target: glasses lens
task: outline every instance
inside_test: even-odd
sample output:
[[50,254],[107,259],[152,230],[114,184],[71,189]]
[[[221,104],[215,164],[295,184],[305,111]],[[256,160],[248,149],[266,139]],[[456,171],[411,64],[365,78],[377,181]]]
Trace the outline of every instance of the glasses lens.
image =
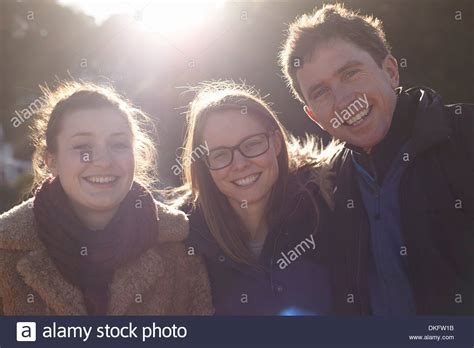
[[228,149],[217,149],[212,151],[211,151],[208,157],[208,163],[210,168],[213,169],[218,169],[226,166],[230,164],[232,158],[232,154],[230,150]]
[[240,145],[240,149],[246,157],[255,157],[260,155],[267,151],[269,147],[269,143],[266,134],[259,134],[248,139]]

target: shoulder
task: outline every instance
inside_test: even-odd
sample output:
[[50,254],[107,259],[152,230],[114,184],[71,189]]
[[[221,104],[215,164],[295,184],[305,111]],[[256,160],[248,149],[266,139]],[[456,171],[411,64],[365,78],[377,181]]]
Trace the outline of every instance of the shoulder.
[[[336,162],[336,157],[331,158],[330,163],[324,162],[312,163],[301,166],[291,173],[289,179],[288,193],[309,194],[318,200],[320,200],[330,208],[334,207],[334,198],[335,176],[336,170],[335,166]],[[334,153],[334,156],[339,156],[339,153]]]
[[472,135],[474,131],[474,104],[470,103],[458,103],[445,105],[442,97],[435,91],[427,87],[413,87],[403,91],[407,93],[417,105],[417,122],[420,122],[417,128],[426,129],[433,129],[438,133],[444,131],[449,134],[453,134],[454,137],[460,137],[462,141],[471,146],[474,142]]
[[193,250],[185,245],[183,242],[167,242],[154,247],[155,252],[159,255],[166,269],[173,270],[172,272],[175,276],[184,275],[189,278],[201,276],[203,271],[205,272],[205,265],[202,258]]
[[209,278],[206,266],[201,256],[195,254],[185,247],[182,242],[173,242],[171,243],[162,244],[158,247],[160,257],[163,263],[163,269],[167,274],[168,280],[173,280],[174,286],[173,301],[185,307],[187,315],[212,315],[214,312]]
[[470,103],[457,103],[455,104],[449,104],[444,106],[446,111],[451,115],[454,116],[460,116],[461,119],[474,117],[474,104]]
[[444,107],[447,115],[451,120],[454,134],[454,138],[459,141],[462,147],[464,147],[469,154],[470,157],[474,162],[474,104],[460,103],[456,104],[451,104]]
[[189,233],[188,237],[185,242],[186,246],[196,252],[196,254],[201,255],[205,257],[212,257],[220,252],[220,248],[216,240],[212,234],[201,210],[196,206],[193,207],[189,206],[187,211],[189,219]]
[[155,204],[157,209],[157,214],[159,222],[159,233],[158,242],[171,242],[182,241],[187,238],[189,229],[189,222],[186,214],[182,211],[155,200]]
[[33,210],[33,198],[30,199],[25,201],[6,212],[0,215],[0,249],[27,250],[32,250],[37,249],[41,245],[37,235]]
[[450,104],[441,106],[444,108],[445,114],[451,122],[451,124],[455,131],[464,131],[469,132],[472,138],[472,134],[474,127],[474,104],[466,103],[458,103],[456,104]]

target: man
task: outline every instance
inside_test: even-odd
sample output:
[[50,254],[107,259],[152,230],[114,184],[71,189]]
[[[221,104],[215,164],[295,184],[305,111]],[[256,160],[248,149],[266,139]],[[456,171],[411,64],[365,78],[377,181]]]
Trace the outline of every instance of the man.
[[327,5],[314,13],[302,16],[291,24],[280,58],[284,74],[295,97],[303,103],[306,114],[324,130],[343,143],[344,147],[335,157],[336,182],[335,193],[336,205],[330,238],[330,247],[335,314],[398,316],[403,315],[444,315],[473,314],[474,212],[474,105],[464,104],[445,106],[436,92],[427,88],[400,89],[397,60],[392,56],[379,19],[362,16],[339,5]]

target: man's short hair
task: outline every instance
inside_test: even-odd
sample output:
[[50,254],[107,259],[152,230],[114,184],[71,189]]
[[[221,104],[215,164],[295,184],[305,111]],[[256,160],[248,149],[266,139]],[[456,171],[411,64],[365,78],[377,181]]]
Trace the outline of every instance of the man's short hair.
[[305,60],[309,61],[314,50],[317,46],[336,38],[344,40],[355,45],[370,54],[380,68],[384,59],[392,51],[386,40],[381,21],[371,16],[363,16],[338,4],[325,5],[319,10],[315,9],[312,13],[299,16],[289,27],[287,37],[279,56],[279,60],[285,79],[295,98],[305,104],[304,97],[296,79],[297,69],[303,66]]

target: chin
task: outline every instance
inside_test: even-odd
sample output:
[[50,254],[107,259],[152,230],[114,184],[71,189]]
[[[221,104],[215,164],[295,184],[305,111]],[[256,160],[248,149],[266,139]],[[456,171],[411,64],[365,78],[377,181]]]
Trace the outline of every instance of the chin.
[[241,203],[245,200],[247,204],[254,204],[259,202],[265,199],[266,196],[267,198],[267,194],[255,194],[253,191],[250,195],[242,196],[239,200],[240,204]]
[[120,200],[116,198],[105,198],[101,199],[93,198],[94,199],[89,199],[85,202],[85,206],[92,210],[101,211],[105,211],[110,210],[120,205],[120,204],[122,200]]
[[353,145],[364,149],[373,147],[380,143],[383,139],[385,135],[385,134],[381,135],[373,136],[369,139],[365,139],[367,138],[361,139],[350,139],[346,142]]

